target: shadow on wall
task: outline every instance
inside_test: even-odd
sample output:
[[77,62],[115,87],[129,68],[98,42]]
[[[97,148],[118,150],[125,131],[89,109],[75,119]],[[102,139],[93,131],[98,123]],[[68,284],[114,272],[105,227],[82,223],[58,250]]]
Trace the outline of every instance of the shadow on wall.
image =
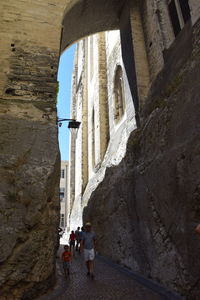
[[[199,152],[200,142],[200,134],[197,128],[200,116],[199,95],[200,64],[199,57],[200,52],[198,44],[200,27],[198,22],[193,28],[189,35],[184,37],[185,42],[192,41],[188,46],[187,54],[179,58],[178,65],[170,59],[152,87],[148,103],[144,108],[144,118],[142,127],[131,134],[128,142],[126,155],[119,165],[108,169],[104,179],[92,194],[84,210],[83,217],[84,221],[91,221],[97,234],[98,240],[97,246],[100,254],[108,257],[114,261],[155,280],[187,297],[187,299],[198,299],[200,287],[199,277],[200,261],[199,262],[200,240],[199,235],[194,231],[200,219],[200,212],[198,206],[200,198],[199,168],[200,162]],[[177,52],[174,59],[178,56]]]

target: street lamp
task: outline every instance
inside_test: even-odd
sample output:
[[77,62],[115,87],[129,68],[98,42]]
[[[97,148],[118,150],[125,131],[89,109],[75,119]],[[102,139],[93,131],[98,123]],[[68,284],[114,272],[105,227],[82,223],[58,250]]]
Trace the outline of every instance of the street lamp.
[[81,122],[77,121],[74,119],[65,119],[57,118],[57,122],[56,122],[60,128],[62,126],[62,122],[66,121],[70,122],[68,123],[68,127],[71,131],[73,129],[76,131],[79,129]]

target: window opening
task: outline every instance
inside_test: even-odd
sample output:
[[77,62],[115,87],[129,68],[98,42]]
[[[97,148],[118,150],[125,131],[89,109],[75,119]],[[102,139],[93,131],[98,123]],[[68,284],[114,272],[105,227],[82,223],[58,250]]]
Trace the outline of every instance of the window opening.
[[168,5],[169,13],[173,29],[175,36],[176,37],[179,33],[190,18],[191,17],[190,13],[190,9],[189,5],[188,0],[171,0]]
[[59,197],[60,197],[60,201],[62,201],[64,199],[65,195],[65,188],[60,188]]
[[169,12],[172,24],[173,30],[176,37],[181,30],[181,28],[177,12],[175,2],[176,1],[172,0],[169,4]]
[[188,23],[187,22],[190,18],[191,17],[190,13],[190,9],[189,5],[188,0],[180,0],[179,2],[183,18],[184,22],[184,23]]
[[61,169],[61,177],[60,175],[61,178],[65,178],[65,170],[63,169]]
[[64,214],[61,214],[60,217],[60,227],[64,227]]

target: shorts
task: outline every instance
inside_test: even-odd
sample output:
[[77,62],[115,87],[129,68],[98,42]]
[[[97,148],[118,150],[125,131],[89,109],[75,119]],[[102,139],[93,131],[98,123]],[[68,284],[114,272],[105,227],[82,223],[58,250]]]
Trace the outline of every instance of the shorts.
[[84,249],[84,260],[87,261],[93,261],[95,257],[95,253],[94,249]]
[[63,261],[63,268],[65,269],[69,269],[70,266],[70,262],[68,261]]

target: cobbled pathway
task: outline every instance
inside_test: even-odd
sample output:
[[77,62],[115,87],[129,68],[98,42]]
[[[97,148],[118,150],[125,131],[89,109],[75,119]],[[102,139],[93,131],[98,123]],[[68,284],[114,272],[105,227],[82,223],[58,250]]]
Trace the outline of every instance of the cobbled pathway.
[[[76,254],[72,261],[70,275],[67,279],[64,277],[61,260],[58,257],[57,266],[57,273],[58,281],[57,285],[52,292],[44,296],[39,298],[39,300],[87,300],[160,300],[165,298],[155,293],[151,290],[146,288],[138,283],[132,278],[125,273],[104,262],[102,259],[97,257],[95,260],[95,279],[93,280],[86,276],[86,269],[85,264],[82,257],[77,253]],[[59,251],[59,257],[62,251],[62,245]]]

